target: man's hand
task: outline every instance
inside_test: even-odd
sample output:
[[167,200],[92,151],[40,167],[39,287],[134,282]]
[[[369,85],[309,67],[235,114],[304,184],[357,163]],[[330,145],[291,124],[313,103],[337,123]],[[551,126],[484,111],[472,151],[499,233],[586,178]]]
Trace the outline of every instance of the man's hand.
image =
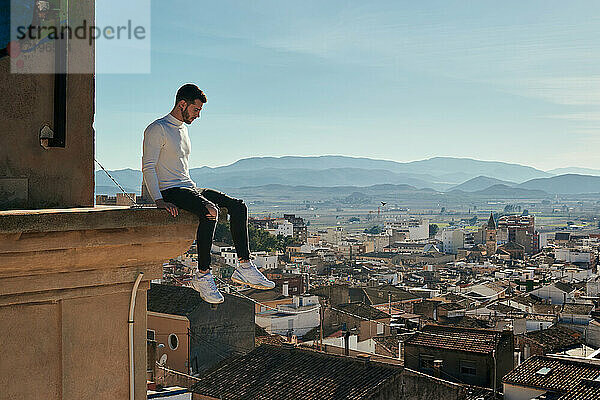
[[154,200],[157,207],[158,208],[163,208],[167,210],[174,218],[178,215],[178,209],[174,204],[167,202],[165,202],[161,197],[161,199]]
[[210,203],[205,204],[205,205],[208,211],[208,215],[207,213],[206,216],[209,220],[213,220],[216,221],[218,216],[218,208],[211,203]]

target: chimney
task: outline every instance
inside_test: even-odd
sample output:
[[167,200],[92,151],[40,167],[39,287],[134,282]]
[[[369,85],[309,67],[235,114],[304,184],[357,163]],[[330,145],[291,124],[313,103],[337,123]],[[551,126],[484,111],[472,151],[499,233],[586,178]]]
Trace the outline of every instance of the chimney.
[[443,364],[443,360],[437,359],[433,361],[434,376],[438,378],[441,378],[441,371]]
[[289,295],[289,282],[285,281],[282,286],[283,296],[288,297]]
[[349,347],[350,331],[347,329],[346,324],[347,323],[343,323],[343,329],[344,335],[343,333],[344,339],[344,354],[345,356],[349,356]]
[[367,354],[358,354],[357,356],[358,360],[360,360],[366,365],[368,365],[370,361],[370,356]]

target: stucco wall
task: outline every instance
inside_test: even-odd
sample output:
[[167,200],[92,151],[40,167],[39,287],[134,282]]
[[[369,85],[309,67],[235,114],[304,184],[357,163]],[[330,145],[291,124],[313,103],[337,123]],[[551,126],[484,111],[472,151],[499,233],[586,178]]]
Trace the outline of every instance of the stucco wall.
[[[157,342],[157,348],[156,360],[159,361],[162,355],[167,354],[167,359],[165,366],[170,369],[181,372],[188,373],[189,340],[188,329],[190,325],[186,317],[150,312],[148,312],[147,321],[147,329],[155,331],[155,341]],[[169,342],[169,335],[176,334],[178,341],[178,348],[172,349]],[[161,343],[163,347],[158,347]]]
[[400,374],[388,382],[380,391],[368,398],[375,400],[387,400],[391,399],[414,400],[460,400],[466,398],[466,392],[462,386],[428,376],[405,368]]
[[[93,288],[74,290],[62,298],[36,303],[0,306],[0,324],[5,330],[2,336],[2,349],[3,355],[0,359],[0,382],[3,398],[12,399],[114,399],[124,399],[129,397],[129,378],[127,373],[114,373],[118,371],[127,371],[128,362],[128,308],[132,285],[123,284],[111,287],[109,292],[100,294]],[[145,344],[146,328],[146,287],[141,286],[136,301],[134,337],[135,342]],[[137,346],[134,354],[136,365],[144,367],[136,369],[136,399],[145,398],[145,377],[146,354],[144,346]]]
[[[0,192],[0,209],[24,208],[28,209],[61,207],[92,206],[94,191],[94,133],[92,127],[94,112],[94,74],[70,74],[67,78],[67,127],[65,148],[42,149],[39,138],[40,130],[46,124],[54,128],[53,106],[54,102],[54,74],[14,74],[10,72],[10,57],[4,57],[0,62]],[[90,25],[94,20],[94,0],[69,1],[70,22],[75,25],[77,19],[85,17]],[[72,40],[73,47],[69,53],[69,65],[81,67],[84,62],[93,66],[94,49]]]
[[190,363],[194,373],[211,367],[232,354],[249,352],[254,349],[255,326],[254,305],[251,301],[224,293],[225,299],[224,303],[218,305],[217,309],[212,309],[208,303],[203,302],[189,317],[192,332],[190,350]]
[[[404,361],[407,368],[433,375],[433,369],[429,370],[421,370],[419,360],[422,355],[430,356],[437,360],[443,360],[441,379],[453,379],[469,384],[485,387],[492,387],[493,362],[491,355],[486,355],[474,353],[451,351],[440,348],[421,348],[417,346],[406,344],[404,348]],[[476,369],[476,375],[461,374],[460,364],[466,361],[474,364]]]

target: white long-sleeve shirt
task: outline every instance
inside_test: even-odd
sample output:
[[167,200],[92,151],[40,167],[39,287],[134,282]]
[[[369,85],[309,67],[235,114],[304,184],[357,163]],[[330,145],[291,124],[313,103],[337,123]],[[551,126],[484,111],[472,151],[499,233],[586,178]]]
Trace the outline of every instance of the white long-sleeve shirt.
[[188,162],[191,146],[187,128],[184,123],[168,113],[166,116],[151,123],[144,132],[142,164],[143,179],[150,194],[155,201],[162,198],[161,190],[176,187],[196,187],[189,175]]

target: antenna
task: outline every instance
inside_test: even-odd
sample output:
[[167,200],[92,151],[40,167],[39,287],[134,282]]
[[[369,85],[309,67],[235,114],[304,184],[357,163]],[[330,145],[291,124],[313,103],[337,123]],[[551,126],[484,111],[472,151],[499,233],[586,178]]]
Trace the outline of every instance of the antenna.
[[167,358],[167,354],[163,354],[160,358],[159,363],[160,366],[164,366],[166,364]]

